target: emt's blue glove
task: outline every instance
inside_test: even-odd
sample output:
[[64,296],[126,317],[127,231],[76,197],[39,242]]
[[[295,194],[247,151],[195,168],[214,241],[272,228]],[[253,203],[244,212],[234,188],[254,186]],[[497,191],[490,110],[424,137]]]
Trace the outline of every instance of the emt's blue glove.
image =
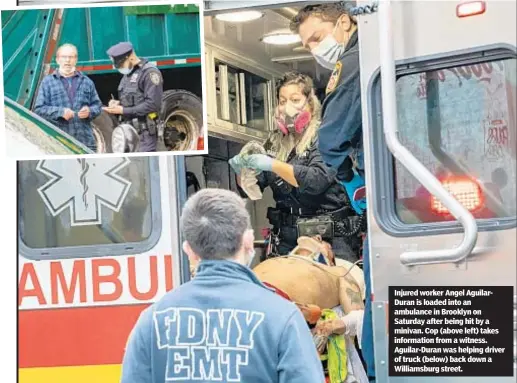
[[348,182],[342,181],[340,182],[344,187],[349,197],[352,206],[356,213],[360,215],[365,211],[366,207],[366,191],[365,182],[363,178],[354,170],[354,176],[352,180]]
[[273,158],[263,154],[253,154],[248,156],[244,157],[243,163],[243,167],[252,169],[256,171],[272,171]]
[[243,167],[243,160],[242,156],[238,155],[237,155],[233,157],[228,161],[230,165],[234,171],[237,175],[240,175],[241,172]]

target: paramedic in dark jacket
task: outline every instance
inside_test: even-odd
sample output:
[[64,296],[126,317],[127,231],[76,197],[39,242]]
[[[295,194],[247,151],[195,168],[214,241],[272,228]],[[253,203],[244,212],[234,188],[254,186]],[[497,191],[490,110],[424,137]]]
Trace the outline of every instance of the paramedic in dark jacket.
[[[267,187],[271,187],[276,204],[276,209],[269,209],[268,218],[273,227],[271,240],[276,248],[273,254],[285,255],[297,246],[297,239],[300,235],[297,225],[298,218],[332,217],[332,221],[344,221],[352,213],[346,202],[345,191],[322,161],[318,148],[317,134],[320,123],[320,104],[314,92],[312,79],[304,74],[293,72],[287,72],[277,85],[277,97],[279,101],[275,117],[277,130],[271,134],[264,147],[269,155],[255,154],[246,157],[238,155],[231,159],[230,163],[237,174],[244,168],[250,168],[261,172],[257,178],[259,187],[263,190]],[[336,256],[353,262],[358,259],[347,243],[349,239],[336,231],[329,230],[330,238],[325,238],[332,246]]]
[[118,89],[120,101],[116,100],[111,100],[107,108],[102,108],[109,113],[121,116],[122,122],[133,125],[140,135],[140,152],[155,152],[158,138],[157,125],[161,109],[163,92],[163,80],[160,70],[146,59],[140,59],[136,55],[130,42],[122,42],[108,49],[107,53],[113,61],[114,65],[123,76]]
[[362,214],[366,208],[366,204],[363,173],[362,122],[358,37],[356,22],[348,15],[347,8],[341,3],[332,3],[316,6],[308,6],[301,10],[293,20],[291,26],[292,30],[300,34],[304,46],[310,49],[317,62],[322,66],[332,71],[326,90],[326,95],[322,107],[322,122],[319,131],[319,147],[323,160],[334,172],[345,188],[351,201],[352,205],[358,214]]
[[71,44],[64,44],[57,49],[56,58],[59,67],[55,72],[45,76],[39,88],[34,107],[34,112],[57,127],[73,137],[94,152],[97,148],[91,124],[94,119],[101,114],[102,105],[92,80],[80,72],[76,70],[78,55],[77,48]]
[[130,335],[122,365],[122,383],[162,383],[171,381],[190,382],[297,383],[315,383],[324,382],[323,370],[309,328],[297,306],[278,295],[261,283],[249,267],[254,257],[254,238],[249,216],[243,200],[235,193],[220,189],[203,189],[192,196],[187,202],[181,216],[181,233],[184,240],[183,249],[197,269],[196,276],[190,281],[172,290],[142,313]]
[[[348,11],[356,2],[349,1],[305,6],[291,21],[291,30],[299,34],[303,45],[310,50],[318,64],[332,71],[326,90],[326,94],[322,109],[322,122],[319,131],[319,147],[323,160],[332,170],[336,177],[346,190],[352,205],[358,214],[364,214],[366,207],[366,192],[365,188],[362,137],[362,121],[358,34],[357,23]],[[366,288],[366,303],[362,343],[362,351],[367,364],[369,377],[374,377],[373,334],[370,297],[371,285],[370,265],[368,251],[368,242],[366,239],[363,257]]]

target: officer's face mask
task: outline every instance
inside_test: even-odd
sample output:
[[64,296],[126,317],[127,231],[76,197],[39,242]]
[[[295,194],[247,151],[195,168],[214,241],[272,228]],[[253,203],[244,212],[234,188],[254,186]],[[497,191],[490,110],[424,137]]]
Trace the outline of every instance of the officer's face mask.
[[332,32],[321,41],[311,52],[317,62],[322,66],[330,70],[333,70],[339,58],[343,53],[345,49],[344,43],[338,43],[334,36],[338,26],[340,24],[340,20],[338,20]]
[[127,59],[119,64],[115,63],[115,66],[119,72],[123,75],[128,75],[131,71],[133,68],[133,66],[132,66],[129,58],[127,58]]
[[284,135],[291,134],[302,134],[311,121],[311,113],[306,110],[307,98],[300,103],[296,103],[289,101],[282,107],[277,109],[276,118],[276,123],[279,129]]
[[128,75],[131,71],[131,69],[127,68],[118,68],[118,71],[123,75]]

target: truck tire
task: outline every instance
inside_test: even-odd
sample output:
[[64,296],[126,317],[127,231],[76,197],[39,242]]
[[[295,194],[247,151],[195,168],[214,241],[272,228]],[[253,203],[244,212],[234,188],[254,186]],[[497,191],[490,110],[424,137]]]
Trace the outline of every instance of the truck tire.
[[196,150],[197,146],[198,138],[203,135],[203,107],[201,99],[194,94],[185,90],[168,90],[164,92],[162,106],[161,117],[164,122],[164,138],[165,150],[170,151],[179,151]]
[[93,132],[97,145],[97,153],[112,153],[112,149],[111,142],[112,133],[117,124],[117,121],[115,117],[104,111],[102,111],[100,115],[92,121],[92,126]]

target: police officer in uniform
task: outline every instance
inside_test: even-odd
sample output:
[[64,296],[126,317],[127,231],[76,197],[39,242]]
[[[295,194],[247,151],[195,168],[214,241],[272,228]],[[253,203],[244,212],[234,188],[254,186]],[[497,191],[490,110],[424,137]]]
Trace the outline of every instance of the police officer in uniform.
[[102,109],[111,114],[120,115],[120,121],[132,125],[140,135],[140,152],[156,152],[158,137],[158,125],[163,93],[163,78],[158,68],[147,60],[137,57],[130,42],[121,42],[111,47],[107,52],[117,69],[123,76],[118,89],[119,100],[111,100],[108,106]]
[[352,2],[328,3],[315,6],[307,6],[301,10],[291,23],[291,29],[299,33],[305,46],[310,49],[318,64],[332,71],[326,90],[325,99],[322,106],[322,122],[318,133],[319,141],[319,147],[323,160],[334,172],[338,180],[345,188],[350,199],[352,205],[358,214],[363,214],[366,208],[362,138],[362,122],[358,35],[356,20],[348,13]]
[[[344,186],[352,206],[359,216],[366,213],[366,191],[364,177],[362,134],[362,119],[359,52],[357,23],[351,11],[356,2],[349,1],[305,6],[292,20],[290,29],[300,35],[303,45],[310,50],[318,64],[332,71],[326,90],[326,95],[322,107],[322,120],[318,135],[320,152],[324,162],[332,170],[340,184]],[[371,313],[371,280],[367,238],[363,248],[363,256],[366,290],[366,303],[362,337],[362,351],[367,367],[367,372],[371,382],[375,381],[375,373],[373,343],[373,331]]]

